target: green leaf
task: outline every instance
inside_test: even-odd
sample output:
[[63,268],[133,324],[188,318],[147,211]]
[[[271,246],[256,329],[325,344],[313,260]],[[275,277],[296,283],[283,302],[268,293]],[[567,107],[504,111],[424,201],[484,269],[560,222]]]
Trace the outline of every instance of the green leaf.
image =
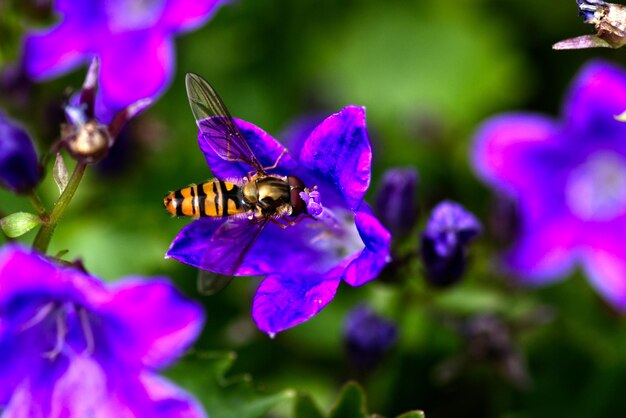
[[26,233],[41,223],[40,218],[36,215],[25,212],[17,212],[0,219],[0,227],[7,236],[11,238],[16,238]]
[[398,416],[395,418],[425,418],[425,415],[423,411],[409,411]]
[[300,392],[296,398],[294,405],[294,409],[293,418],[324,418],[324,414],[320,410],[308,393]]
[[280,392],[266,394],[259,391],[253,386],[251,377],[246,374],[226,377],[226,373],[232,366],[236,358],[236,354],[232,352],[203,352],[190,354],[166,373],[173,380],[189,391],[194,393],[203,405],[208,415],[212,417],[229,418],[255,418],[264,416],[272,408],[281,402],[292,399],[296,396],[295,391],[291,390],[284,390]]
[[338,398],[335,404],[331,409],[328,418],[368,418],[365,402],[365,395],[361,387],[356,382],[348,382],[342,389]]

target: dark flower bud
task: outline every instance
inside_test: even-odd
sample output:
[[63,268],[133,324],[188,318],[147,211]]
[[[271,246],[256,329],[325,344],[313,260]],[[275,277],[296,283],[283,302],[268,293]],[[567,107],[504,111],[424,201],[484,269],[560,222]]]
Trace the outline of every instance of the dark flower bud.
[[525,365],[524,359],[517,346],[514,330],[516,324],[509,324],[495,314],[480,314],[452,323],[464,340],[464,345],[461,353],[439,365],[436,372],[436,377],[442,383],[448,382],[464,369],[477,365],[484,365],[493,367],[498,373],[520,389],[528,386],[530,380]]
[[396,168],[387,170],[384,174],[376,195],[375,207],[377,215],[385,227],[389,229],[393,237],[402,237],[407,235],[415,225],[417,220],[418,215],[416,193],[418,178],[418,172],[413,168]]
[[392,322],[380,316],[366,306],[358,306],[349,313],[346,319],[344,329],[344,335],[347,353],[350,361],[357,369],[364,371],[370,370],[379,363],[385,353],[395,342],[397,338],[397,328]]
[[35,188],[41,179],[42,172],[34,146],[28,134],[21,128],[17,126],[2,114],[0,112],[0,185],[18,193],[25,193]]
[[483,229],[477,219],[460,205],[452,202],[444,201],[435,207],[421,237],[421,254],[424,265],[427,280],[433,285],[442,287],[457,283],[464,273],[467,259],[467,246]]

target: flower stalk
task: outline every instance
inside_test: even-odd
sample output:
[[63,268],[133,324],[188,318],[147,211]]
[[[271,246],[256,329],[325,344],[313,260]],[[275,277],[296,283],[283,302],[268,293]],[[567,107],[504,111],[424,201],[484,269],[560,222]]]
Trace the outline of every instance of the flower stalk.
[[48,247],[56,226],[73,197],[83,177],[87,164],[79,161],[76,165],[66,187],[55,204],[46,223],[44,223],[38,232],[33,244],[33,247],[43,253],[47,252]]

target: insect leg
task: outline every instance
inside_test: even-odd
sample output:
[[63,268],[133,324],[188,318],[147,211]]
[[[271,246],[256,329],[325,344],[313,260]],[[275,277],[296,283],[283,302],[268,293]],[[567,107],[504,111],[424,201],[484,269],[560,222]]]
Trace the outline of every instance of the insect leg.
[[282,153],[280,154],[272,166],[266,167],[263,169],[267,171],[276,168],[283,156],[287,153],[287,149],[283,149]]

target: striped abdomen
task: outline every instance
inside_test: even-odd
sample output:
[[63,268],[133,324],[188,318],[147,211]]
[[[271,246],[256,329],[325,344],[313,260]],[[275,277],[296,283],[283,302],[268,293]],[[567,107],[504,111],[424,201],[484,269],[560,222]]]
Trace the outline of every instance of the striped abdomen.
[[174,192],[170,192],[164,199],[164,205],[168,212],[176,216],[205,217],[220,217],[232,215],[245,212],[246,210],[242,205],[242,200],[241,189],[237,184],[222,181],[217,179],[213,179],[203,183],[180,189]]

